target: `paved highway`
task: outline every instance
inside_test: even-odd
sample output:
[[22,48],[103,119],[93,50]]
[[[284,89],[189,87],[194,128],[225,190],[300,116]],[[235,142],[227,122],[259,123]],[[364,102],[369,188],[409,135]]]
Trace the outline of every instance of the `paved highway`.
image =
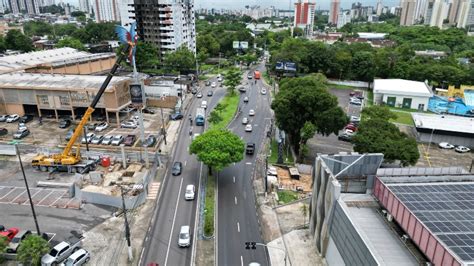
[[[233,122],[229,125],[229,129],[242,138],[246,143],[251,142],[255,143],[257,149],[254,155],[245,155],[244,160],[226,168],[219,173],[218,181],[217,234],[217,247],[216,256],[217,265],[247,265],[252,262],[257,262],[261,265],[269,265],[264,247],[258,245],[256,250],[249,250],[245,249],[245,242],[263,242],[261,237],[260,228],[256,212],[255,199],[252,183],[252,178],[254,170],[256,155],[261,147],[260,146],[266,134],[266,128],[271,124],[270,96],[270,92],[267,87],[267,93],[262,96],[261,91],[263,84],[261,80],[257,80],[257,85],[252,78],[247,86],[247,92],[241,94],[240,105],[242,111]],[[243,117],[249,118],[249,124],[252,124],[253,132],[245,132],[242,122]],[[249,103],[243,103],[243,96],[249,96]],[[249,109],[255,110],[255,116],[249,116]],[[263,74],[264,67],[262,63],[257,67]]]
[[[184,193],[186,185],[193,184],[198,188],[202,168],[195,156],[189,154],[189,146],[191,142],[191,138],[189,134],[190,126],[187,116],[191,113],[194,119],[196,108],[200,106],[202,100],[206,100],[208,103],[207,113],[211,110],[225,94],[225,89],[220,87],[214,88],[206,87],[202,89],[203,98],[199,99],[195,96],[187,111],[184,116],[177,140],[175,149],[171,156],[167,171],[163,182],[161,191],[150,228],[145,241],[144,248],[140,264],[145,265],[152,262],[158,263],[161,266],[166,266],[191,265],[192,253],[195,247],[193,244],[188,248],[181,248],[177,246],[180,227],[184,225],[188,225],[192,228],[192,244],[197,236],[197,232],[194,232],[197,201],[197,191],[195,201],[184,201]],[[183,170],[181,175],[172,177],[171,172],[172,163],[179,160],[183,165]],[[193,133],[202,133],[205,128],[201,126],[192,126]],[[215,94],[211,97],[207,96],[207,90],[213,90]]]

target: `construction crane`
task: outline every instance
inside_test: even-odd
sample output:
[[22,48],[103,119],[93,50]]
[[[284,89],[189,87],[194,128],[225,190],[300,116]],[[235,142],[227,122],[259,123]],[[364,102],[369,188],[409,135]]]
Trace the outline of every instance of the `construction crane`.
[[47,171],[51,172],[56,171],[63,171],[83,173],[95,169],[97,162],[93,160],[83,160],[80,153],[80,143],[78,143],[74,154],[73,151],[73,147],[77,139],[81,137],[84,127],[90,118],[95,109],[96,106],[118,68],[121,62],[127,54],[126,51],[133,48],[129,45],[124,45],[120,53],[118,58],[102,84],[98,92],[86,111],[62,153],[47,155],[39,154],[32,159],[32,164],[33,168],[43,171]]

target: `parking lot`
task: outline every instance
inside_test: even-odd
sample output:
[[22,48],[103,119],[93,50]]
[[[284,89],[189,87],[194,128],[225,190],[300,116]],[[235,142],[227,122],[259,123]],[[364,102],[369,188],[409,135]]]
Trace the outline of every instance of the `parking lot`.
[[[31,121],[25,124],[30,131],[29,135],[20,140],[21,143],[24,143],[40,145],[44,147],[55,147],[59,145],[64,145],[67,143],[66,138],[67,133],[77,125],[78,121],[74,121],[71,126],[64,128],[59,128],[59,122],[54,119],[43,118],[42,124],[40,125],[38,116]],[[144,118],[145,137],[152,135],[158,138],[162,122],[161,114],[159,109],[149,108],[155,111],[155,114],[143,114]],[[109,127],[101,132],[93,131],[89,131],[97,135],[121,135],[125,137],[129,135],[135,135],[136,139],[132,146],[137,146],[140,135],[140,131],[139,127],[134,129],[124,128],[118,128],[115,124],[107,126]],[[5,142],[9,142],[13,140],[13,134],[18,130],[18,122],[10,123],[0,122],[0,128],[5,128],[8,130],[8,134],[0,137],[0,141]],[[118,149],[120,148],[109,145],[95,145],[91,144],[90,147],[112,149]],[[169,117],[170,109],[163,109],[163,117],[166,123]],[[88,124],[101,123],[100,121],[93,121]],[[136,116],[136,113],[130,113],[130,117]],[[153,146],[154,147],[158,146],[156,142]]]
[[[30,190],[32,201],[35,206],[49,207],[62,208],[68,208],[79,209],[81,205],[80,201],[71,197],[66,189],[35,188],[31,188]],[[0,186],[0,204],[6,204],[29,205],[29,201],[26,188],[24,187]]]

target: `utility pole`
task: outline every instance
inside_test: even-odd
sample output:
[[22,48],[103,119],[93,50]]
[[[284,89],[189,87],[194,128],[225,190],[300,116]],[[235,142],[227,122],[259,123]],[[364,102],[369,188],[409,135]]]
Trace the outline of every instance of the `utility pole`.
[[39,235],[41,235],[39,225],[37,219],[36,213],[35,212],[34,205],[32,201],[31,195],[29,187],[24,169],[21,158],[17,143],[16,142],[14,146],[20,165],[20,166],[24,180],[28,196],[32,212],[36,228],[38,236]]
[[[164,108],[160,107],[161,115],[161,119],[162,123],[161,132],[162,133],[164,137],[164,141],[165,145],[167,145],[166,134],[167,136],[166,131],[164,123],[163,109]],[[165,97],[161,97],[161,100],[165,100],[166,99]]]
[[84,137],[86,146],[86,150],[89,152],[88,140],[87,135],[87,130],[85,125],[83,129],[84,133]]
[[126,209],[124,198],[123,188],[124,187],[120,186],[122,202],[123,211],[124,215],[125,225],[125,236],[127,241],[128,249],[128,256],[130,263],[133,259],[133,255],[132,252],[130,236],[130,230],[126,212],[127,212]]

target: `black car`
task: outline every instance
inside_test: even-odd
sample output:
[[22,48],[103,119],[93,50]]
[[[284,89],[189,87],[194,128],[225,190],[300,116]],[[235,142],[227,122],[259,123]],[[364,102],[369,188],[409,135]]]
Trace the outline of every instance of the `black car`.
[[255,143],[247,143],[246,148],[246,154],[250,155],[254,154],[255,148]]
[[64,119],[60,121],[59,124],[59,128],[66,128],[70,126],[71,124],[71,120],[67,119]]
[[21,117],[20,116],[19,123],[26,123],[33,120],[34,116],[32,115],[25,115]]
[[149,135],[145,140],[144,145],[147,147],[153,147],[155,145],[156,141],[156,137],[152,135]]
[[0,128],[0,136],[3,136],[8,134],[8,130],[5,128]]
[[182,170],[182,163],[180,162],[174,162],[172,169],[172,174],[173,176],[177,176],[181,174]]
[[171,114],[170,117],[171,120],[179,120],[183,118],[183,115],[179,112],[178,112]]
[[207,96],[209,97],[213,96],[213,91],[209,90],[211,91],[208,91]]
[[87,130],[90,131],[94,131],[95,129],[99,124],[100,123],[92,123],[87,125]]

